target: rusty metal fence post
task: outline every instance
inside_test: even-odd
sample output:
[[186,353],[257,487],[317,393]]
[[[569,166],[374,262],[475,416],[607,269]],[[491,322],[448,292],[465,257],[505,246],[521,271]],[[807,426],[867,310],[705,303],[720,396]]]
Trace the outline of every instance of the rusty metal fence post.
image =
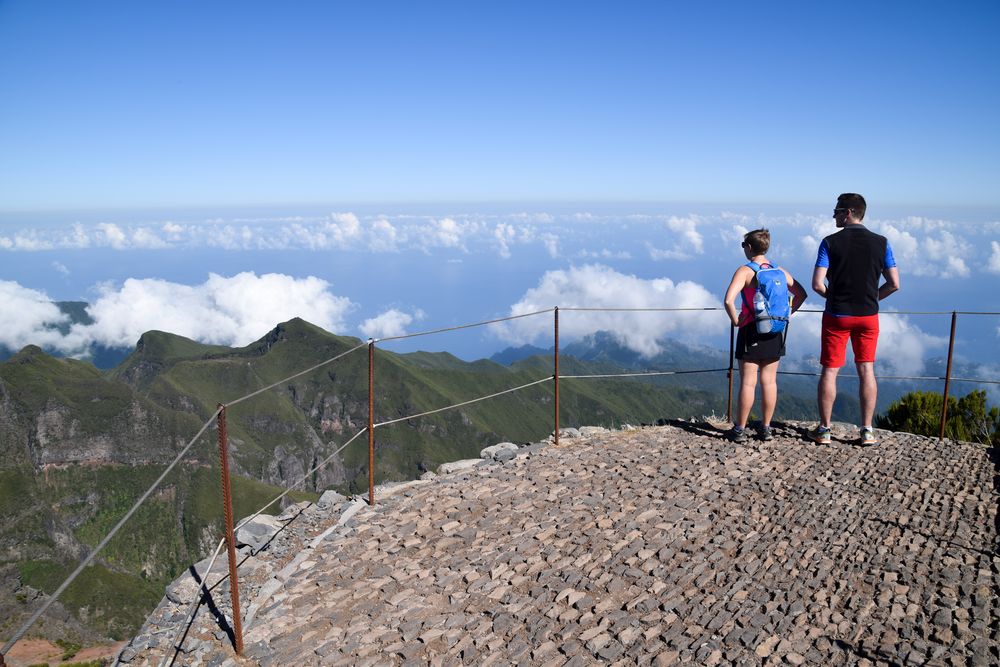
[[559,419],[560,406],[559,385],[559,308],[555,306],[554,311],[554,414],[554,444],[558,447],[560,426]]
[[369,406],[368,429],[369,460],[368,464],[369,472],[369,505],[373,507],[375,503],[374,492],[374,339],[369,339],[368,352],[368,402]]
[[734,368],[734,344],[735,326],[731,324],[730,331],[729,365],[727,374],[728,380],[727,418],[727,421],[732,421],[732,404],[733,390]]
[[227,427],[226,420],[226,406],[219,403],[219,413],[217,419],[222,491],[225,526],[225,539],[227,548],[231,597],[232,603],[234,641],[236,654],[241,656],[243,652],[243,639],[235,549],[234,528],[231,487],[229,472]]
[[950,383],[950,379],[952,370],[953,352],[955,337],[957,315],[956,311],[952,311],[951,324],[948,353],[944,388],[943,393],[942,411],[940,421],[939,441],[943,440],[945,431]]

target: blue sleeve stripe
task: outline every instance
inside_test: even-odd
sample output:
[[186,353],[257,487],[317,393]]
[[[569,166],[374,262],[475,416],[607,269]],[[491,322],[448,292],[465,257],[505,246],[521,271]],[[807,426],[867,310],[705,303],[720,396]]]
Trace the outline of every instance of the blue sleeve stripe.
[[829,252],[826,240],[824,238],[819,247],[816,263],[816,267],[829,268]]
[[886,250],[885,254],[884,263],[886,268],[892,268],[897,266],[891,247],[887,239],[886,244]]

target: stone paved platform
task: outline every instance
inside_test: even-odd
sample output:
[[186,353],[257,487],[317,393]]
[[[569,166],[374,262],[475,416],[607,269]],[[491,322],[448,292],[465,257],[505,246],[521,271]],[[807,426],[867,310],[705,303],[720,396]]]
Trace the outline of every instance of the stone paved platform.
[[[667,426],[570,438],[501,464],[482,465],[414,486],[361,510],[310,550],[305,546],[340,516],[310,508],[245,568],[244,608],[255,612],[245,625],[246,655],[236,658],[213,613],[200,613],[175,664],[240,665],[550,665],[625,664],[997,665],[1000,630],[997,463],[981,446],[880,431],[881,447],[861,449],[848,442],[846,433],[824,448],[803,441],[807,424],[779,424],[773,442],[736,445],[722,439],[722,425],[675,422]],[[164,655],[165,618],[153,618],[125,655],[131,665],[158,664]],[[228,616],[226,592],[216,588],[214,605]]]

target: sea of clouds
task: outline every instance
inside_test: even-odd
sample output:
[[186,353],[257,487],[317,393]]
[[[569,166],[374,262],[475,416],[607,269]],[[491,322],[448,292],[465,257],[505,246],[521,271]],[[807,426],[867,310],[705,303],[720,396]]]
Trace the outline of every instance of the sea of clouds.
[[[517,316],[558,306],[564,310],[560,335],[572,340],[600,330],[612,333],[620,343],[644,355],[656,355],[665,336],[698,343],[710,332],[725,330],[727,319],[718,309],[725,284],[740,260],[737,243],[747,231],[764,225],[772,229],[783,255],[803,266],[799,279],[804,281],[821,238],[835,231],[827,216],[719,214],[659,215],[560,214],[538,213],[456,215],[364,215],[340,212],[315,217],[243,218],[135,223],[101,222],[0,233],[0,252],[86,251],[96,249],[163,251],[165,257],[179,257],[185,249],[210,247],[233,252],[249,251],[344,252],[436,255],[445,251],[468,260],[473,272],[477,256],[492,256],[536,277],[513,303],[491,305],[489,311]],[[93,345],[130,348],[146,330],[164,330],[206,343],[241,347],[261,337],[278,323],[299,316],[331,332],[381,338],[406,335],[416,327],[435,328],[428,306],[394,307],[360,318],[364,294],[355,286],[336,286],[316,275],[245,272],[228,275],[209,274],[202,283],[186,284],[165,279],[132,279],[91,285],[87,311],[93,322],[70,324],[43,289],[0,279],[0,345],[14,351],[32,343],[73,356],[86,356]],[[970,226],[934,219],[912,217],[870,221],[871,228],[889,237],[906,282],[908,275],[930,278],[963,286],[995,280],[1000,271],[1000,222]],[[882,339],[893,341],[879,349],[884,370],[899,375],[919,375],[929,354],[941,354],[948,341],[923,331],[913,318],[904,315],[882,317]],[[551,317],[522,317],[490,328],[498,344],[551,344]],[[801,357],[814,360],[819,344],[819,313],[800,313],[789,331],[789,350],[813,351]],[[549,266],[518,266],[518,253],[530,250],[547,258]],[[674,313],[572,309],[653,309],[666,307],[692,309]],[[647,267],[646,275],[627,269],[632,264]],[[902,309],[891,301],[883,306],[885,312]],[[53,262],[54,272],[69,272],[62,263]],[[660,271],[659,277],[649,277],[649,265]],[[814,295],[805,307],[818,308]]]

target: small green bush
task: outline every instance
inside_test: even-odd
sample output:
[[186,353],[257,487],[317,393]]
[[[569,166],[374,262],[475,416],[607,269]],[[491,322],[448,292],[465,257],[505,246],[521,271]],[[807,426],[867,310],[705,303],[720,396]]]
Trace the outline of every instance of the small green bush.
[[60,659],[66,661],[71,659],[81,650],[82,646],[77,643],[71,642],[61,639],[56,639],[55,644],[64,651]]

